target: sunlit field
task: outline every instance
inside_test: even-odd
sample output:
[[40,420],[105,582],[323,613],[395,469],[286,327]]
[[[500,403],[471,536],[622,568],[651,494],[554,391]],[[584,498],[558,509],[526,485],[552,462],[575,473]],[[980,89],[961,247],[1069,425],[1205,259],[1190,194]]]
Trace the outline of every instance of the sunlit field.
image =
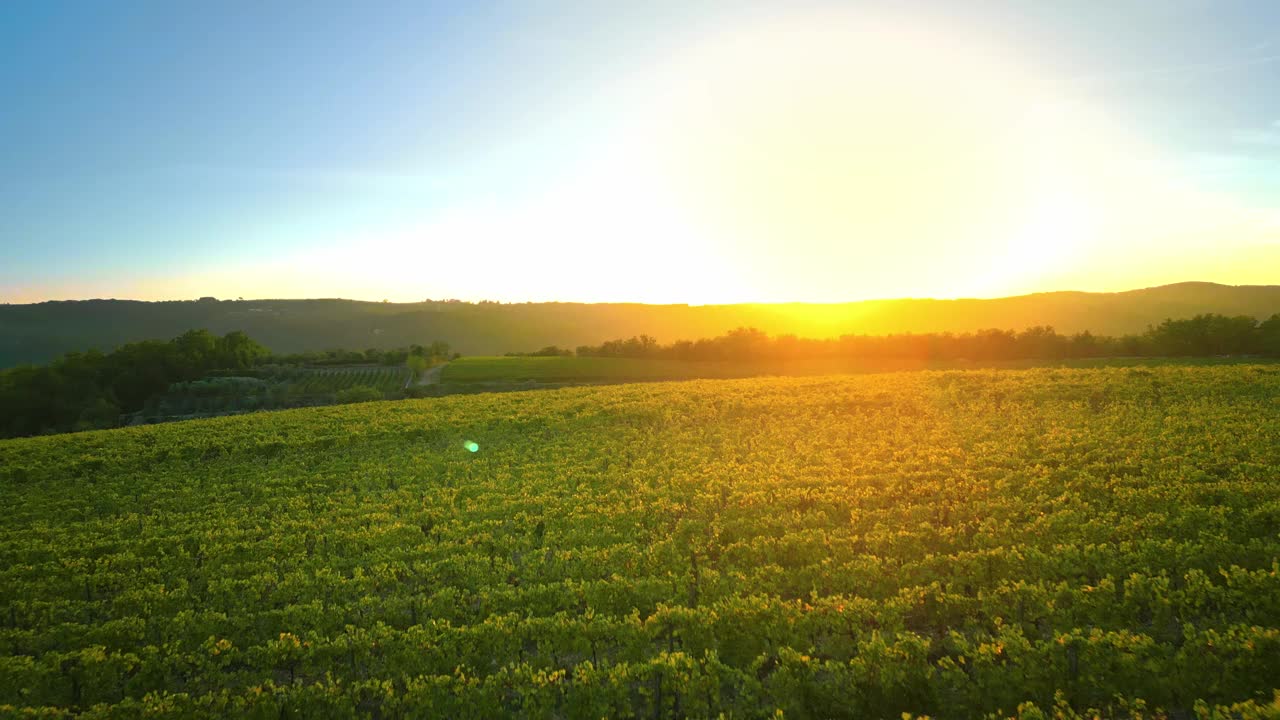
[[934,372],[632,384],[317,408],[0,442],[0,713],[98,717],[788,717],[1041,717],[1038,712],[1186,717],[1238,702],[1236,717],[1263,717],[1280,682],[1280,374],[1274,366],[1229,366]]
[[0,2],[0,719],[539,720],[1280,720],[1280,35],[1280,1],[736,0],[732,2],[178,2]]
[[546,382],[611,382],[724,377],[740,377],[760,374],[766,367],[758,363],[728,363],[588,357],[469,357],[452,361],[443,369],[441,379],[445,382],[471,382],[532,380]]
[[777,360],[697,361],[595,357],[528,357],[468,357],[451,361],[443,370],[441,378],[443,382],[473,384],[530,381],[546,383],[592,383],[783,376],[800,376],[917,370],[979,369],[1020,369],[1036,367],[1080,368],[1234,365],[1279,365],[1280,361],[1268,358],[1147,358],[1133,357],[1048,360],[924,360],[880,358],[797,358]]

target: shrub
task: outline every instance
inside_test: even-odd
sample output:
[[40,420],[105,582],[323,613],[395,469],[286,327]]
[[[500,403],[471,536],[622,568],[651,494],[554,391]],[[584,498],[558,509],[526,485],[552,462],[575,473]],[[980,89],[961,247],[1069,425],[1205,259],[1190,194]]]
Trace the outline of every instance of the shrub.
[[373,387],[360,385],[341,390],[335,393],[335,401],[340,404],[355,403],[382,400],[383,396],[382,392]]

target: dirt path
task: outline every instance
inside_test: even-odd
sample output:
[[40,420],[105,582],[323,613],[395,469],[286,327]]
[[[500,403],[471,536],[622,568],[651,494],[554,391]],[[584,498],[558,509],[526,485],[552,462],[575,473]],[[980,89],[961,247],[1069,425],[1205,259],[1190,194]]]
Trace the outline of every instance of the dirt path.
[[441,383],[441,375],[446,363],[425,370],[415,383],[410,379],[410,384],[419,385],[432,385]]

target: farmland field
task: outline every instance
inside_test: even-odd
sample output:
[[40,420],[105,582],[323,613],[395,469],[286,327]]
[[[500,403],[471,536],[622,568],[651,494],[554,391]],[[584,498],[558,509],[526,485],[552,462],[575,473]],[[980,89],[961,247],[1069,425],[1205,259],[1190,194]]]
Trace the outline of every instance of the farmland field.
[[1087,358],[1066,360],[948,361],[893,359],[812,358],[779,360],[722,361],[593,357],[502,356],[498,357],[466,357],[452,361],[443,369],[442,380],[447,383],[475,383],[508,381],[571,382],[634,382],[658,380],[706,379],[790,375],[795,376],[932,369],[936,370],[985,368],[998,369],[1018,369],[1043,366],[1065,368],[1193,366],[1221,364],[1228,365],[1245,363],[1279,365],[1270,359],[1140,358]]
[[452,361],[443,369],[442,382],[468,382],[533,380],[547,382],[572,381],[610,381],[614,382],[717,377],[738,377],[759,374],[762,368],[756,365],[668,360],[592,357],[468,357]]
[[1233,705],[1238,717],[1279,713],[1280,676],[1280,367],[1236,366],[955,371],[633,384],[302,409],[80,434],[0,441],[0,712],[133,717],[753,717],[1040,717],[1039,713],[1193,717]]
[[403,366],[341,366],[343,367],[306,369],[296,370],[291,380],[296,392],[306,395],[323,394],[358,386],[367,386],[386,392],[398,390],[404,386],[409,377],[410,371]]
[[340,401],[342,391],[357,388],[373,388],[375,396],[396,395],[407,383],[411,370],[402,366],[379,366],[367,365],[311,368],[297,367],[271,367],[251,371],[248,376],[222,376],[172,384],[166,392],[150,400],[145,408],[137,414],[141,420],[180,419],[259,410],[312,405]]

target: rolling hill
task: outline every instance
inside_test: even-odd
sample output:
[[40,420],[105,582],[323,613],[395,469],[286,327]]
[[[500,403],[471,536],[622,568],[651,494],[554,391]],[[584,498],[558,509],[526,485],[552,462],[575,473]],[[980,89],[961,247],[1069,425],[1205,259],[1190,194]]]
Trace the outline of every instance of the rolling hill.
[[483,355],[535,349],[552,343],[566,347],[646,333],[665,342],[718,335],[739,326],[754,326],[771,333],[791,333],[808,337],[909,332],[962,332],[991,327],[1019,329],[1036,325],[1050,325],[1062,332],[1090,331],[1103,334],[1135,333],[1163,320],[1209,312],[1265,318],[1280,311],[1280,285],[1236,286],[1191,282],[1116,293],[1052,292],[993,299],[895,299],[824,305],[801,304],[677,305],[550,303],[497,304],[456,302],[380,303],[335,299],[222,301],[217,300],[148,302],[121,300],[55,301],[23,305],[0,305],[0,368],[26,362],[45,362],[62,353],[95,347],[104,351],[127,341],[172,337],[190,328],[206,328],[217,334],[240,329],[279,353],[342,347],[355,349],[399,347],[436,339],[445,340],[465,355]]

